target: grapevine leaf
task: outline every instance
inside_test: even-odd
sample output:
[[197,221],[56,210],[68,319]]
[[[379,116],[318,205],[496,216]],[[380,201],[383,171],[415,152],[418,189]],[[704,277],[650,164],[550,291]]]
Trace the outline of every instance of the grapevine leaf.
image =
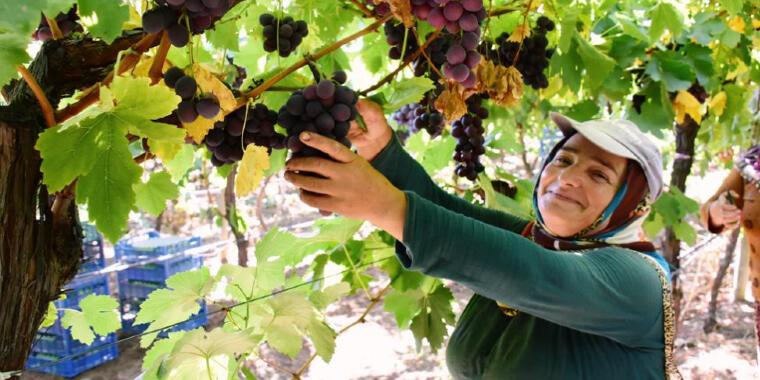
[[72,337],[88,345],[92,343],[95,337],[93,331],[99,335],[104,336],[121,328],[120,316],[117,309],[119,306],[118,302],[109,296],[92,294],[81,300],[79,305],[82,311],[67,309],[61,321],[64,328],[71,327]]
[[730,14],[735,14],[741,11],[744,1],[740,0],[725,0],[720,3],[729,13]]
[[420,312],[412,320],[410,328],[414,335],[419,349],[423,338],[427,339],[430,346],[434,352],[441,347],[444,337],[447,335],[446,324],[454,325],[455,317],[452,308],[451,303],[454,298],[450,290],[444,286],[439,280],[434,280],[435,285],[432,292],[426,294],[422,302],[427,307],[422,307]]
[[[100,151],[91,147],[96,147],[101,139],[103,134],[107,131],[109,119],[106,115],[100,115],[92,119],[85,120],[81,124],[64,129],[60,126],[49,128],[39,135],[36,147],[42,159],[41,170],[43,174],[43,181],[51,192],[58,191],[73,181],[79,176],[87,173],[96,165]],[[89,149],[82,149],[82,147],[90,147]]]
[[711,57],[712,51],[709,47],[697,45],[692,43],[685,46],[683,50],[686,56],[686,60],[690,62],[694,69],[697,79],[703,86],[707,85],[711,77],[714,73],[714,65],[712,55]]
[[711,112],[718,116],[722,115],[725,109],[726,105],[727,96],[725,91],[722,91],[717,94],[711,99],[709,109],[710,107]]
[[117,241],[125,228],[128,215],[134,204],[135,196],[132,186],[138,181],[142,170],[133,160],[127,146],[128,142],[125,136],[127,128],[120,120],[109,114],[103,114],[92,120],[95,125],[90,128],[98,128],[97,139],[95,143],[98,155],[94,158],[94,166],[85,174],[80,177],[77,186],[76,198],[78,203],[87,203],[90,219],[95,221],[98,229],[111,242]]
[[[475,67],[477,79],[476,87],[479,92],[487,92],[491,100],[500,105],[505,106],[510,106],[516,104],[521,97],[523,92],[522,74],[513,66],[507,67],[500,65],[494,65],[491,61],[486,61]],[[452,96],[447,103],[451,109],[451,114],[445,118],[450,121],[460,117],[466,112],[466,108],[458,97]],[[438,104],[438,100],[436,100],[436,107],[441,109]],[[464,112],[460,107],[465,107]],[[439,98],[443,99],[443,93]]]
[[335,350],[335,340],[337,333],[328,325],[325,322],[312,319],[307,326],[306,329],[318,355],[326,362],[330,362]]
[[425,93],[435,87],[433,83],[430,79],[422,77],[406,78],[401,81],[397,81],[387,88],[386,92],[388,102],[382,106],[385,113],[394,112],[402,107],[402,106],[420,101]]
[[[453,81],[448,81],[446,84],[446,89],[439,95],[434,104],[436,109],[443,114],[445,119],[449,122],[451,122],[462,117],[468,111],[464,99],[462,86]],[[478,73],[478,78],[480,78],[480,73]]]
[[[31,35],[38,25],[40,21],[40,12],[44,10],[46,0],[30,0],[22,2],[10,1],[0,1],[0,35],[4,33],[19,36],[27,36]],[[7,45],[2,44],[3,48]]]
[[517,201],[494,190],[489,178],[483,175],[480,175],[478,181],[481,187],[484,191],[486,202],[486,207],[506,212],[513,215],[526,219],[532,219],[532,209],[527,209]]
[[746,90],[740,86],[735,84],[728,84],[723,87],[727,97],[725,110],[720,117],[720,122],[727,122],[733,119],[735,115],[741,112],[743,107],[744,107],[745,101]]
[[95,336],[83,312],[75,310],[66,310],[61,320],[62,326],[65,328],[71,328],[72,338],[77,340],[87,345],[92,344],[95,338]]
[[580,90],[581,80],[582,80],[583,62],[577,51],[577,44],[572,40],[568,51],[562,54],[556,54],[552,57],[551,64],[552,72],[560,74],[563,81],[569,88],[571,91],[576,92]]
[[681,240],[690,245],[692,245],[695,243],[697,235],[693,227],[689,223],[685,221],[681,221],[673,226],[673,231],[677,239]]
[[117,109],[120,115],[138,117],[149,120],[156,119],[169,115],[177,106],[182,99],[175,94],[173,90],[162,84],[151,86],[149,78],[139,77],[131,77],[117,76],[110,86],[113,95],[118,104]]
[[322,290],[318,290],[313,292],[309,295],[309,299],[317,309],[322,310],[326,309],[328,305],[334,302],[350,292],[350,285],[344,282],[339,282],[339,283],[329,286]]
[[[16,66],[30,60],[31,59],[26,51],[26,41],[23,37],[13,34],[2,34],[0,31],[0,44],[3,48],[0,51],[0,86],[4,85],[11,79],[17,76]],[[0,4],[0,14],[6,13],[1,10],[4,5]],[[0,29],[2,28],[2,24],[0,24]]]
[[156,361],[166,356],[171,353],[179,339],[189,332],[187,331],[179,331],[175,332],[169,332],[168,338],[156,340],[149,350],[147,350],[143,359],[142,368],[143,370],[147,370],[155,365]]
[[209,69],[200,64],[194,64],[192,67],[192,76],[196,81],[202,94],[213,94],[218,100],[221,110],[214,118],[210,119],[199,117],[191,123],[183,123],[184,127],[188,130],[188,133],[199,145],[210,129],[212,129],[215,122],[224,120],[224,115],[236,109],[237,103],[233,94]]
[[[192,315],[197,313],[200,309],[197,299],[203,299],[215,284],[209,273],[208,268],[202,267],[200,269],[176,274],[167,279],[166,284],[172,289],[159,289],[151,293],[148,297],[140,306],[140,310],[135,319],[135,324],[151,323],[147,330],[160,329],[189,319]],[[157,336],[157,332],[142,336],[140,341],[141,347],[148,347]]]
[[189,332],[177,340],[171,353],[166,362],[166,369],[169,378],[192,378],[199,377],[213,379],[225,379],[230,378],[232,372],[237,372],[237,366],[232,355],[245,354],[251,351],[258,343],[247,331],[231,332],[225,331],[220,327],[207,332],[200,328]]
[[693,38],[703,45],[707,45],[711,43],[713,39],[720,35],[725,30],[727,26],[721,19],[717,18],[715,13],[698,12],[694,17],[694,23],[692,27],[691,36]]
[[268,168],[264,171],[263,176],[267,177],[274,174],[279,172],[284,167],[286,160],[288,151],[285,149],[274,149],[269,156],[269,163]]
[[590,88],[598,88],[605,80],[616,64],[614,60],[600,51],[585,39],[576,34],[576,40],[578,47],[578,52],[586,68],[587,68],[586,73],[590,80],[586,82]]
[[57,320],[58,316],[57,308],[55,306],[54,302],[50,301],[48,305],[48,309],[42,323],[41,323],[40,327],[42,328],[51,326],[56,323],[54,322]]
[[78,10],[80,15],[87,17],[95,16],[97,23],[88,27],[89,31],[95,36],[102,38],[105,42],[110,43],[118,36],[122,33],[122,24],[129,19],[129,6],[120,0],[79,0],[79,5]]
[[688,89],[695,78],[695,74],[692,67],[689,63],[684,62],[681,56],[674,52],[668,51],[664,52],[658,52],[654,54],[647,65],[646,72],[656,81],[662,81],[665,85],[667,91],[675,91]]
[[269,345],[279,351],[292,357],[296,357],[302,346],[302,332],[315,316],[313,307],[305,297],[303,293],[290,291],[269,299],[266,304],[266,308],[258,307],[257,312],[253,314],[253,318],[259,323]]
[[523,23],[516,26],[514,30],[510,35],[507,41],[520,43],[521,42],[530,35],[530,27],[527,23]]
[[586,121],[591,119],[599,113],[600,109],[596,102],[590,99],[588,99],[572,105],[568,110],[564,112],[565,115],[575,120],[582,121]]
[[662,215],[658,213],[652,212],[647,218],[643,225],[643,229],[647,235],[651,238],[655,238],[660,231],[665,228],[665,223]]
[[422,292],[414,289],[406,291],[400,291],[392,288],[385,297],[383,303],[384,310],[393,313],[399,328],[406,328],[414,317],[416,315],[421,311],[420,302],[422,300],[423,296]]
[[[178,152],[170,161],[164,161],[164,165],[171,176],[172,181],[177,182],[184,177],[187,172],[193,165],[195,156],[194,155],[194,149],[192,145],[188,144],[183,144]],[[152,145],[151,147],[152,151],[154,149]]]
[[623,33],[638,40],[649,42],[649,38],[639,26],[632,20],[628,16],[621,13],[617,13],[615,18],[620,24],[623,30]]
[[134,185],[134,189],[136,196],[136,205],[143,210],[157,217],[165,208],[167,200],[173,199],[179,196],[179,191],[177,185],[171,181],[170,174],[162,171],[163,172],[154,172],[147,183],[140,182]]
[[269,158],[266,147],[250,144],[246,149],[240,163],[237,175],[235,179],[235,192],[237,196],[244,196],[253,192],[258,186],[262,179],[264,170],[268,169],[269,165]]
[[236,52],[240,50],[238,34],[239,26],[236,20],[227,20],[224,22],[217,22],[213,29],[206,31],[205,35],[209,42],[215,47],[219,49],[225,49]]
[[676,8],[673,4],[662,2],[658,2],[653,8],[648,11],[648,15],[651,20],[651,24],[649,34],[652,41],[658,40],[665,30],[668,29],[674,38],[679,36],[683,28],[684,24],[683,16]]

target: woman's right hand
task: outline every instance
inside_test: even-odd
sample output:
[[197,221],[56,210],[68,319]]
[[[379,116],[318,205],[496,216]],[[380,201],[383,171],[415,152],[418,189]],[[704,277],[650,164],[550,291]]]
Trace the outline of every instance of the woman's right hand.
[[[741,210],[736,205],[729,201],[727,196],[727,192],[723,192],[710,206],[709,211],[709,216],[711,224],[718,227],[723,226],[727,229],[734,229],[740,226]],[[737,199],[738,195],[735,191],[729,190],[733,199]]]
[[392,130],[388,124],[381,108],[378,104],[368,100],[362,99],[357,102],[356,106],[357,110],[362,117],[367,127],[366,131],[361,128],[356,121],[352,121],[347,137],[357,149],[357,153],[366,160],[370,162],[383,150],[390,140],[393,134]]

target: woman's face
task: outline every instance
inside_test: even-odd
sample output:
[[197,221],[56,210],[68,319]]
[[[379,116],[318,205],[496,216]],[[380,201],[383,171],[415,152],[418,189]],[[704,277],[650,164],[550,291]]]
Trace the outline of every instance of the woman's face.
[[539,210],[548,229],[560,237],[570,237],[592,224],[610,203],[626,174],[627,158],[615,155],[596,146],[577,132],[563,146],[556,154],[551,162],[547,164],[540,177],[537,199]]

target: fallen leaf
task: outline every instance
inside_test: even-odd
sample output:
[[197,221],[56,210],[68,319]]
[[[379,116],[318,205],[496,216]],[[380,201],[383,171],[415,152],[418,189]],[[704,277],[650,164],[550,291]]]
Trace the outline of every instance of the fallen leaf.
[[446,82],[446,89],[439,95],[434,104],[436,109],[442,113],[447,122],[451,123],[455,120],[460,118],[467,113],[465,90],[458,82],[451,80]]
[[243,196],[251,193],[256,189],[263,176],[263,171],[269,168],[269,156],[265,147],[257,146],[253,144],[249,144],[240,163],[237,175],[235,181],[235,191],[237,196]]
[[710,106],[711,111],[717,116],[721,116],[725,109],[726,105],[727,96],[725,92],[726,91],[722,91],[716,95],[711,99]]
[[530,35],[530,26],[526,23],[522,23],[524,24],[517,25],[514,30],[509,36],[508,41],[520,43],[527,37]]
[[689,91],[680,90],[673,102],[673,106],[676,113],[676,121],[679,125],[683,123],[687,114],[698,124],[701,123],[702,113],[701,115],[700,108],[701,104]]

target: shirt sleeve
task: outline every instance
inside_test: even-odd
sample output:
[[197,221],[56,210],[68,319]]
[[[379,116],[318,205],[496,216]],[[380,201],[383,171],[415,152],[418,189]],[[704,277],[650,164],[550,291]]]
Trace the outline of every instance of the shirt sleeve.
[[737,199],[737,207],[741,209],[743,205],[743,179],[740,174],[736,169],[732,169],[714,195],[701,205],[700,210],[700,220],[703,226],[713,233],[721,233],[724,229],[723,225],[718,226],[714,225],[710,219],[709,213],[709,209],[712,204],[720,195],[728,190],[732,190],[738,194],[739,194],[739,199]]
[[411,191],[432,202],[456,213],[462,214],[498,227],[519,233],[527,225],[528,221],[510,214],[476,205],[448,193],[439,188],[425,171],[423,167],[404,150],[394,133],[388,144],[372,161],[371,165],[382,174],[395,186],[404,191]]
[[659,348],[663,346],[663,319],[662,286],[655,268],[635,252],[617,247],[602,248],[582,253],[548,250],[520,235],[456,213],[434,204],[412,192],[406,191],[408,204],[402,244],[397,244],[397,256],[405,268],[419,271],[432,276],[450,279],[467,286],[477,293],[515,308],[520,311],[579,331],[607,337],[630,347]]

